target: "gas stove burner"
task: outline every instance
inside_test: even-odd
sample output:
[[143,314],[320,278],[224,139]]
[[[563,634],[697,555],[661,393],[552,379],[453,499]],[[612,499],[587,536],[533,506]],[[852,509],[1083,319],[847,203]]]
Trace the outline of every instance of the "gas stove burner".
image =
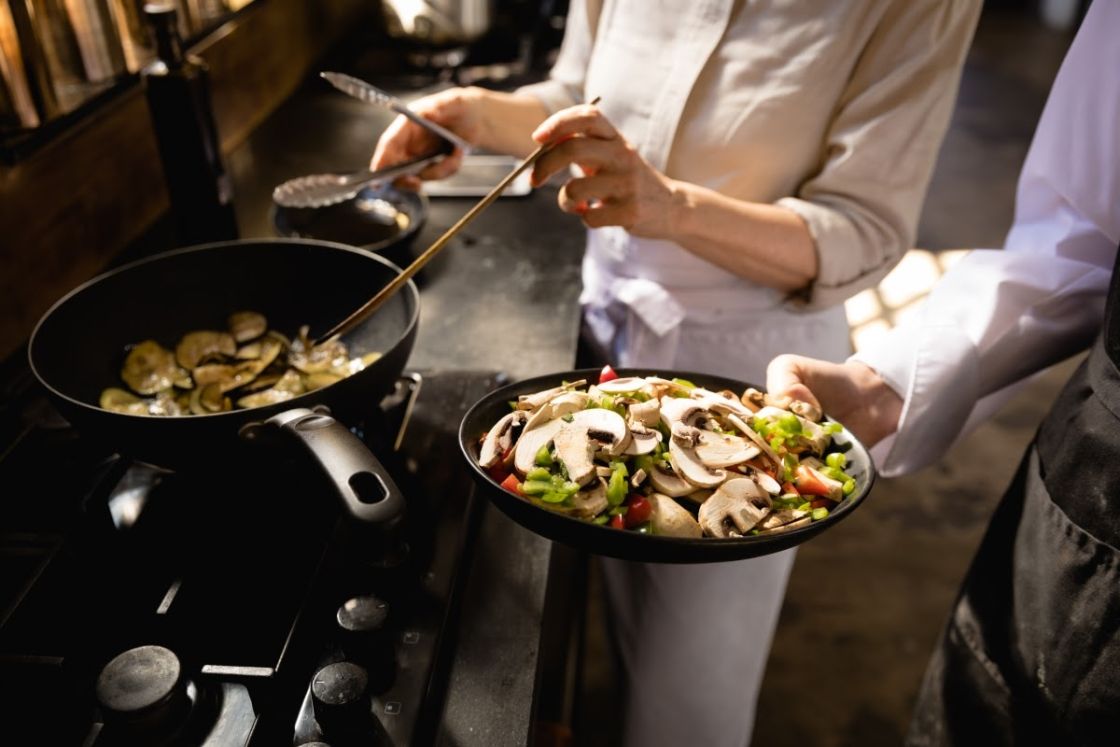
[[352,742],[400,747],[432,741],[446,689],[459,601],[479,519],[471,481],[459,461],[431,457],[454,453],[461,413],[498,382],[492,374],[455,373],[432,377],[402,376],[393,394],[351,430],[376,454],[406,498],[405,521],[393,542],[371,550],[368,536],[350,524],[316,469],[288,454],[248,456],[241,468],[172,472],[105,453],[103,446],[45,416],[42,423],[23,420],[41,393],[30,390],[0,407],[0,495],[34,495],[36,500],[0,500],[0,558],[0,686],[16,719],[6,726],[6,741],[88,747],[260,747],[321,742],[337,747]]
[[180,662],[173,652],[161,646],[147,645],[128,650],[113,658],[100,672],[95,687],[96,698],[109,719],[117,720],[121,723],[137,724],[165,722],[177,722],[189,709],[189,699],[183,681]]

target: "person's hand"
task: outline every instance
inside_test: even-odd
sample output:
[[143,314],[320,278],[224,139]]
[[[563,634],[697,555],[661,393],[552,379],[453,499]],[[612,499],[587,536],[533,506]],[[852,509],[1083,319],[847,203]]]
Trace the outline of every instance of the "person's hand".
[[[479,99],[471,89],[453,88],[419,99],[408,106],[419,115],[445,127],[472,144],[478,144],[483,126],[483,115]],[[396,118],[380,137],[370,163],[371,171],[387,167],[434,152],[440,142],[438,136],[402,115]],[[452,154],[427,167],[416,176],[401,177],[396,184],[411,189],[418,189],[421,181],[445,178],[459,170],[464,154],[457,147]]]
[[571,179],[561,188],[558,201],[562,210],[580,216],[588,227],[621,226],[636,235],[654,238],[667,238],[678,199],[673,181],[654,169],[614,127],[595,105],[579,105],[558,112],[547,119],[531,135],[537,143],[556,143],[534,166],[532,180],[534,185],[541,185],[552,175],[575,164],[584,175]]
[[785,396],[815,404],[825,413],[848,428],[864,445],[870,447],[895,431],[901,414],[903,400],[875,371],[862,363],[851,361],[840,364],[794,355],[779,355],[770,362],[767,372],[767,389],[769,394],[778,398]]

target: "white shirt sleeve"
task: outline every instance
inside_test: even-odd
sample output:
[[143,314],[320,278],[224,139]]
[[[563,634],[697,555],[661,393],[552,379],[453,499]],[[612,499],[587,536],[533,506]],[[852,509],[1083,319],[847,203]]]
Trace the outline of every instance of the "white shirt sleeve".
[[875,369],[905,400],[897,434],[876,447],[874,454],[884,476],[911,472],[938,460],[954,441],[1001,406],[1023,379],[1089,346],[1099,330],[1120,234],[1120,75],[1120,2],[1093,3],[1053,85],[1019,180],[1015,220],[1003,250],[974,250],[939,281],[912,323],[895,328],[877,344],[853,357]]

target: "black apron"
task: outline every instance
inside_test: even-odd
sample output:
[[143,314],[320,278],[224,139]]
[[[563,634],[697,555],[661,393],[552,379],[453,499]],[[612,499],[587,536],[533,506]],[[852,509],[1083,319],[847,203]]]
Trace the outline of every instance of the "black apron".
[[1072,376],[1039,429],[1011,485],[995,513],[967,575],[939,645],[927,669],[906,743],[910,745],[1120,745],[1120,255],[1114,268],[1103,330],[1087,359]]

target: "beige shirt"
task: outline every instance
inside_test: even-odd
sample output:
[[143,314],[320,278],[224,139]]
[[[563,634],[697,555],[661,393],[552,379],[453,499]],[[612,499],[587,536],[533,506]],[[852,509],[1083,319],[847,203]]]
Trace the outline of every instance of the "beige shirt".
[[[601,95],[601,109],[652,165],[673,178],[712,188],[731,197],[789,207],[806,221],[819,253],[819,273],[805,308],[825,309],[878,282],[913,243],[917,220],[935,159],[953,107],[960,70],[981,8],[978,0],[573,0],[562,49],[548,81],[522,89],[540,98],[551,112]],[[710,265],[716,285],[729,282],[723,271]]]

